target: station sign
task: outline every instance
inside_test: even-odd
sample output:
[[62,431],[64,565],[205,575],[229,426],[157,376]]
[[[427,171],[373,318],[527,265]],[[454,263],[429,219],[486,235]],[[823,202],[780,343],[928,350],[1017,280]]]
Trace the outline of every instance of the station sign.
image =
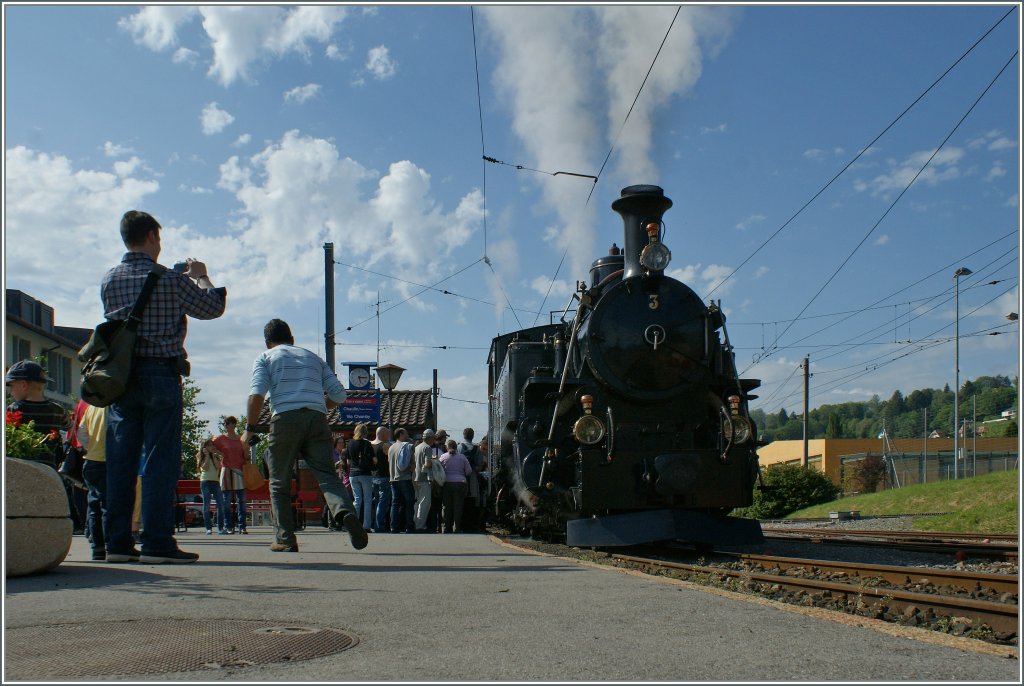
[[361,423],[380,424],[380,391],[376,390],[372,395],[349,396],[344,403],[338,406],[339,420],[343,423]]

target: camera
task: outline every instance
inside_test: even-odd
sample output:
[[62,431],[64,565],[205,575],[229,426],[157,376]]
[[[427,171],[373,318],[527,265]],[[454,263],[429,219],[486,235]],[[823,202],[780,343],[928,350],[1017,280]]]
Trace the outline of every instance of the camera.
[[175,263],[172,267],[172,270],[181,273],[185,273],[188,269],[188,263],[184,261]]

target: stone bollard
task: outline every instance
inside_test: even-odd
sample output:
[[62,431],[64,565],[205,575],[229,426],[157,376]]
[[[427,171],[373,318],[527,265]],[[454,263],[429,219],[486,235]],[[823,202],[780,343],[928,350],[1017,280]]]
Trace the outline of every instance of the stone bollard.
[[60,477],[52,467],[33,462],[14,458],[6,458],[5,497],[6,509],[5,532],[6,556],[6,576],[18,576],[47,571],[59,565],[66,557],[70,549],[73,530],[66,493]]

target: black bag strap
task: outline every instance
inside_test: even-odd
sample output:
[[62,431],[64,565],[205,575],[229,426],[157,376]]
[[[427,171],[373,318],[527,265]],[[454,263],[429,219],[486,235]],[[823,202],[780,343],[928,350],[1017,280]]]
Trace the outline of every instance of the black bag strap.
[[128,320],[141,321],[141,316],[150,298],[158,280],[167,269],[163,266],[156,263],[147,276],[146,280],[140,293],[128,316]]

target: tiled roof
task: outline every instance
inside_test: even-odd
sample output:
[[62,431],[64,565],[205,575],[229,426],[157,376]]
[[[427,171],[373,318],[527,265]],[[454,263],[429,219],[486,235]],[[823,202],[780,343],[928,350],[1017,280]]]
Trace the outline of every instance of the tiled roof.
[[[432,390],[395,390],[392,394],[394,421],[390,422],[388,391],[381,391],[381,426],[404,427],[415,433],[433,425]],[[354,429],[355,423],[341,421],[339,408],[333,408],[328,413],[328,420],[332,430],[336,432]],[[269,405],[265,404],[256,427],[258,432],[262,433],[269,430],[270,412]],[[375,391],[345,390],[349,398],[368,398],[374,395]]]

